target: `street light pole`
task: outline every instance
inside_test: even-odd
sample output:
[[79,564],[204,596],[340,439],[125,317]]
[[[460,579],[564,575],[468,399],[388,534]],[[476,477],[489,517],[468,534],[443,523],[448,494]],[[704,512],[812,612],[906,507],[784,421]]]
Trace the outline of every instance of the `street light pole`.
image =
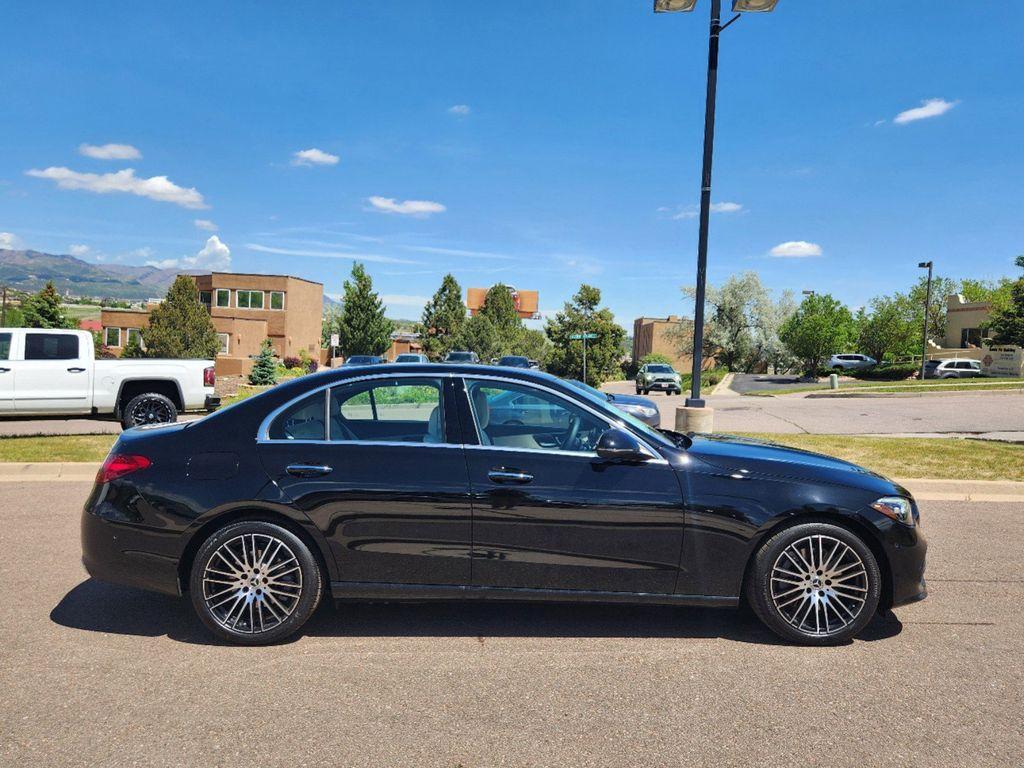
[[923,381],[925,377],[925,365],[927,357],[928,315],[930,304],[933,263],[932,261],[928,261],[919,263],[918,268],[928,268],[928,273],[926,295],[926,299],[924,307],[924,315],[922,341],[922,358],[920,370],[920,379]]
[[705,115],[703,156],[699,222],[698,249],[693,338],[693,358],[690,396],[685,403],[686,407],[704,408],[705,402],[701,397],[701,376],[703,364],[703,341],[705,314],[706,275],[711,193],[712,167],[719,50],[719,37],[721,29],[721,0],[711,0],[711,9]]

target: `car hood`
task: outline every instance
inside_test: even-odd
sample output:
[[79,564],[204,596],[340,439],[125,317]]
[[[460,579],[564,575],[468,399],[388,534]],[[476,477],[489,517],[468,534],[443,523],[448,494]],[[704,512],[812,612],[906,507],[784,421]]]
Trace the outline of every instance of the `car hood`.
[[657,405],[650,399],[645,397],[633,395],[615,393],[612,397],[611,402],[616,405],[628,405],[641,406],[658,410]]
[[692,444],[685,453],[718,470],[761,476],[827,483],[874,491],[881,495],[910,495],[907,491],[889,479],[848,461],[812,452],[758,440],[730,435],[692,435]]

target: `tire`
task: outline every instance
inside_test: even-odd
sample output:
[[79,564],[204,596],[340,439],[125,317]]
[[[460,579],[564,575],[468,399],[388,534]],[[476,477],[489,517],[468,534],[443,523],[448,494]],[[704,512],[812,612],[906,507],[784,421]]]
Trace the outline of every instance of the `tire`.
[[640,395],[641,393],[641,389],[638,387],[636,387],[635,390],[636,395]]
[[174,404],[170,399],[160,393],[143,393],[133,397],[121,410],[121,425],[125,429],[145,424],[158,423],[167,423],[176,421],[178,413]]
[[746,598],[758,618],[771,630],[784,639],[797,644],[822,646],[846,643],[858,635],[871,620],[877,610],[881,588],[881,575],[876,559],[868,546],[853,532],[836,524],[818,521],[799,524],[782,530],[771,537],[761,546],[752,562],[746,586]]
[[[289,530],[270,522],[252,520],[230,524],[214,532],[201,546],[193,562],[190,575],[190,598],[197,615],[210,631],[229,642],[245,645],[263,645],[278,642],[294,634],[305,624],[320,602],[323,588],[323,574],[314,556],[305,543]],[[272,558],[265,565],[259,558],[267,557]]]

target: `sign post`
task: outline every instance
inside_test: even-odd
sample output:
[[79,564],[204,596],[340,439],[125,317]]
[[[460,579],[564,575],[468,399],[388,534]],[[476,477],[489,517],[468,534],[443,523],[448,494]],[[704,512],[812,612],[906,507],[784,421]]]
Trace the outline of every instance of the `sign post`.
[[585,385],[587,382],[586,370],[587,348],[587,340],[599,338],[597,333],[578,333],[569,335],[570,340],[583,340],[583,381]]
[[337,356],[337,347],[339,344],[339,334],[333,333],[330,338],[331,356],[332,366],[334,358]]

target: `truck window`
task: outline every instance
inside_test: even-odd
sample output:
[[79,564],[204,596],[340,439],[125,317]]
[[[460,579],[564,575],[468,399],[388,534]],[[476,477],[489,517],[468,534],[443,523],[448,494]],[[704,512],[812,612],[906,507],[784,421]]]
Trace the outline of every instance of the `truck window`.
[[5,360],[9,359],[11,342],[11,333],[0,333],[0,360]]
[[78,349],[79,341],[77,336],[69,334],[27,333],[25,343],[25,360],[70,360],[78,358]]

